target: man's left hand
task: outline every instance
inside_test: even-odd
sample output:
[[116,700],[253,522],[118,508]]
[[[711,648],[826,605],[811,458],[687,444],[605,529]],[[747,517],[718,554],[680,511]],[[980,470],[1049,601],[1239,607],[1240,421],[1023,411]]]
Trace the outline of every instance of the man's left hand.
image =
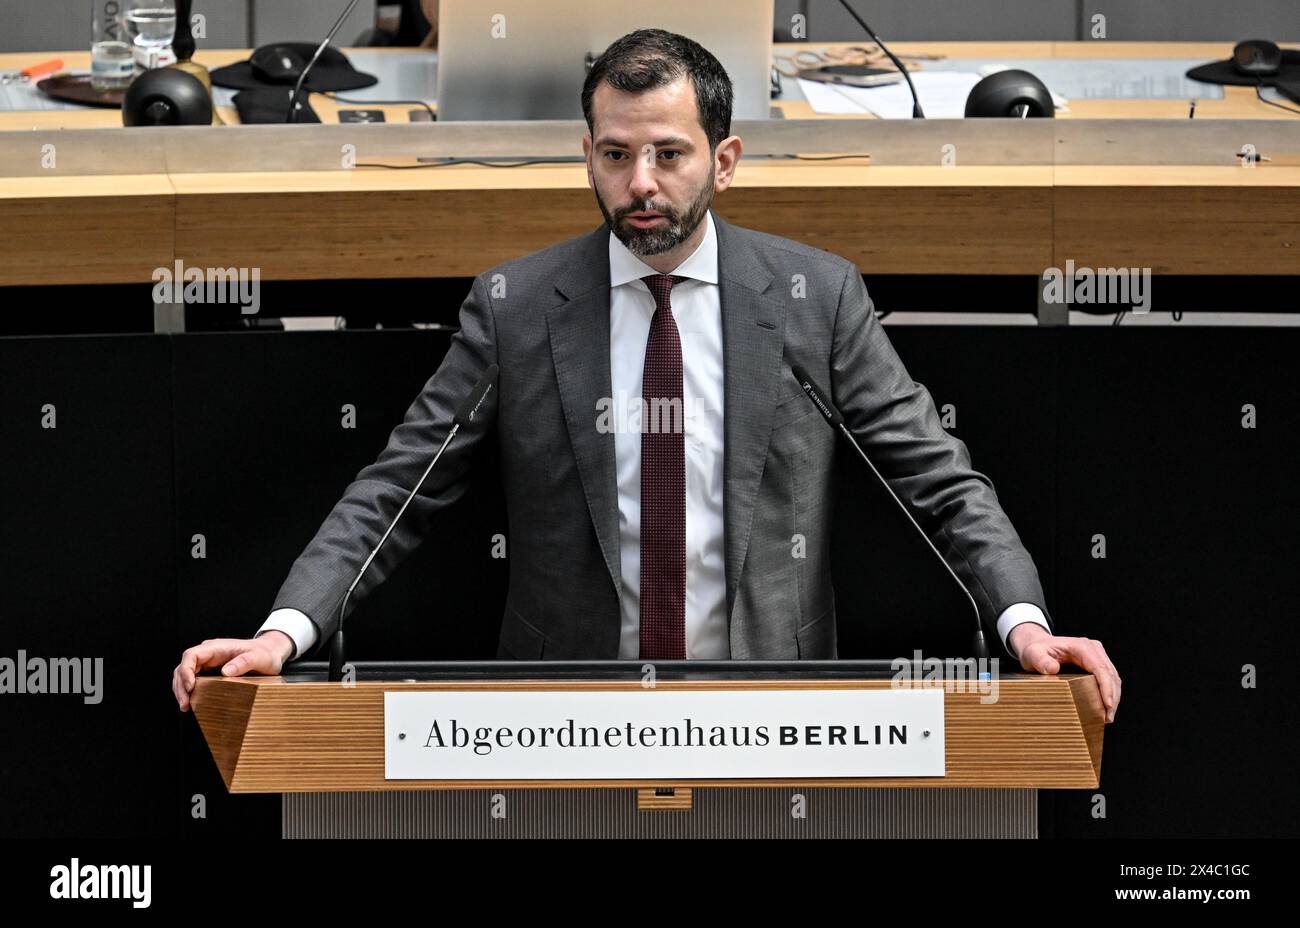
[[1014,628],[1008,638],[1012,651],[1019,655],[1020,663],[1025,670],[1045,674],[1057,674],[1062,663],[1071,663],[1094,675],[1098,683],[1103,702],[1106,707],[1108,723],[1114,721],[1121,694],[1121,679],[1100,641],[1086,638],[1054,636],[1041,626],[1034,623],[1022,623]]

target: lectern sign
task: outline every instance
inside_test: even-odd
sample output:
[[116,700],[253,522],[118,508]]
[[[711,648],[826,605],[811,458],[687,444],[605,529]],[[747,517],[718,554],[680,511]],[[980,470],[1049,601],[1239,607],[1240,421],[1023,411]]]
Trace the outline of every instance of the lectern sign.
[[691,779],[850,777],[943,777],[945,768],[943,688],[842,690],[668,690],[508,692],[454,691],[393,691],[385,693],[385,775],[388,780]]

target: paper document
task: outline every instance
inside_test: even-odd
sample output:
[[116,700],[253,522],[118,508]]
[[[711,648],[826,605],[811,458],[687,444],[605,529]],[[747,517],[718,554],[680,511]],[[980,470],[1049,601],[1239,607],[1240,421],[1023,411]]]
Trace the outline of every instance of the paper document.
[[[905,81],[873,88],[861,88],[806,80],[801,78],[798,85],[816,113],[826,115],[871,113],[881,118],[911,119],[913,105],[911,93]],[[971,90],[982,78],[978,73],[964,71],[921,71],[910,74],[926,118],[938,119],[963,118],[967,99]],[[1059,106],[1067,102],[1053,93],[1054,102]]]

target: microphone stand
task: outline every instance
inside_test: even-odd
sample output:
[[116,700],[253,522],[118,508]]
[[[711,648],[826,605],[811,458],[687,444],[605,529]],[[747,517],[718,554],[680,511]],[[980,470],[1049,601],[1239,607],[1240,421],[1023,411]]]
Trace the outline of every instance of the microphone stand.
[[345,644],[343,630],[343,625],[347,605],[353,593],[367,570],[435,465],[460,428],[460,422],[455,422],[448,435],[380,539],[360,569],[357,575],[343,596],[339,610],[338,625],[331,641],[328,680],[332,682],[341,682],[345,660]]

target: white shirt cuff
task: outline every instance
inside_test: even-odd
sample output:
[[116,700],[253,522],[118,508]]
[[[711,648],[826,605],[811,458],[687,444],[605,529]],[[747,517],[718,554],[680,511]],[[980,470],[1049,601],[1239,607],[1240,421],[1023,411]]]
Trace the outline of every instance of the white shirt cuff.
[[315,644],[316,636],[315,627],[307,616],[299,610],[288,608],[283,608],[272,611],[256,635],[272,630],[278,630],[289,636],[296,648],[287,660],[292,660],[306,653]]
[[1013,604],[1004,610],[997,621],[997,631],[1006,649],[1014,659],[1019,660],[1019,656],[1012,651],[1009,642],[1009,634],[1015,626],[1028,622],[1032,622],[1042,626],[1051,634],[1051,628],[1040,608],[1032,603],[1023,602]]

